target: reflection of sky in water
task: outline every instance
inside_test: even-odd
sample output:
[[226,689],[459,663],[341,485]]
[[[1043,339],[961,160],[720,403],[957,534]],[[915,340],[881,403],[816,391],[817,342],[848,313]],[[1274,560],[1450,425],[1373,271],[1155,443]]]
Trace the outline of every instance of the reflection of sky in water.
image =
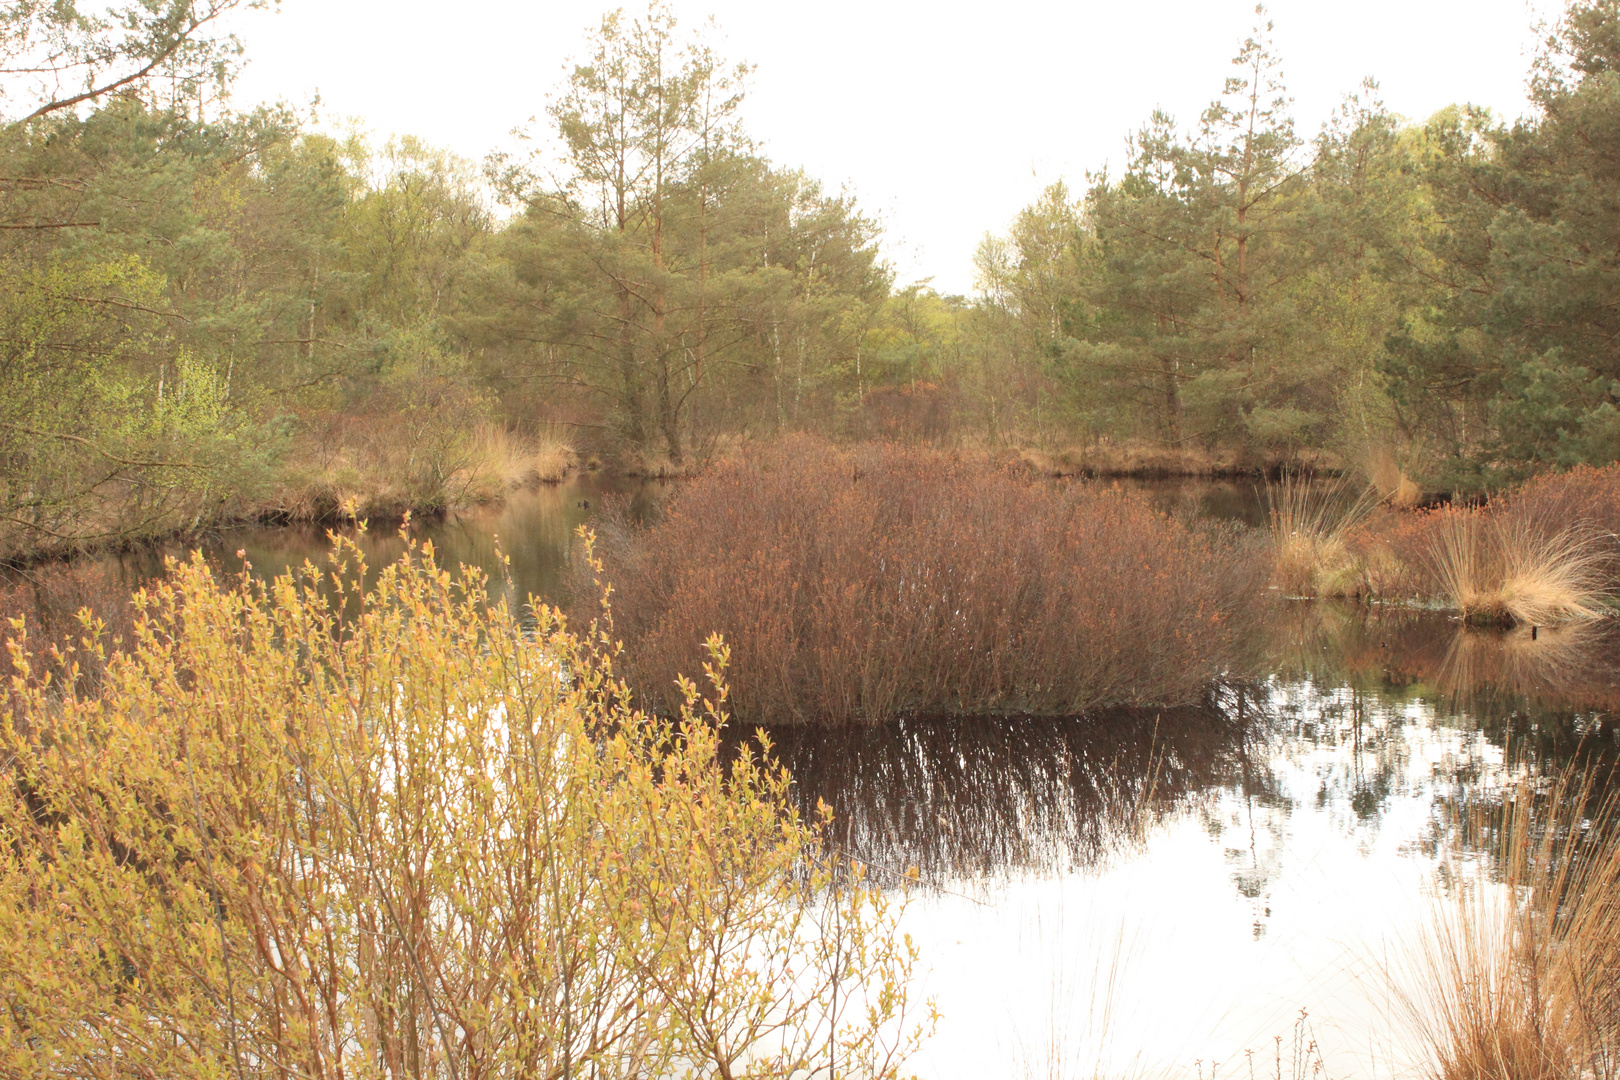
[[1244,778],[1185,800],[1150,828],[1137,847],[1106,857],[1090,869],[944,881],[915,901],[905,920],[930,970],[922,990],[938,998],[942,1025],[915,1067],[925,1077],[1196,1074],[1195,1062],[1221,1062],[1220,1075],[1248,1077],[1245,1049],[1256,1052],[1255,1076],[1274,1076],[1275,1036],[1283,1035],[1283,1076],[1290,1076],[1294,1021],[1303,1007],[1332,1076],[1387,1076],[1410,1073],[1416,1048],[1382,971],[1427,928],[1438,816],[1464,777],[1475,794],[1503,777],[1503,753],[1481,734],[1442,724],[1422,703],[1372,703],[1349,690],[1321,691],[1307,682],[1273,685],[1269,706],[1277,732],[1248,755],[1254,766]]

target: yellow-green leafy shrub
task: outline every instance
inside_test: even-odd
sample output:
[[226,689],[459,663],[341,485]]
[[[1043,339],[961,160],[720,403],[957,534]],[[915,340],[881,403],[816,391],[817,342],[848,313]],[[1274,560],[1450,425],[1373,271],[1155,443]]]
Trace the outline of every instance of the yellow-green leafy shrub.
[[891,1077],[920,1034],[905,997],[914,951],[893,929],[898,903],[822,852],[818,828],[792,811],[787,778],[762,746],[727,763],[719,756],[725,646],[714,642],[710,698],[683,683],[687,709],[672,722],[631,711],[606,630],[572,633],[544,607],[528,628],[471,573],[446,574],[424,546],[372,576],[351,544],[338,544],[327,572],[221,584],[199,558],[137,596],[133,647],[108,657],[94,694],[45,675],[18,628],[1,730],[9,789],[0,800],[0,1073],[8,1076],[323,1077],[781,1076],[835,1059],[840,1073]]

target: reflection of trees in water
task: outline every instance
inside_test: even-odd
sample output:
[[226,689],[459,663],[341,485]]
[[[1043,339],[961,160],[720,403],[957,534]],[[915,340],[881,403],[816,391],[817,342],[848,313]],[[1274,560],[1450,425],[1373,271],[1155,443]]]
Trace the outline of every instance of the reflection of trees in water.
[[1552,628],[1478,629],[1439,612],[1315,602],[1288,605],[1272,623],[1268,665],[1282,681],[1308,679],[1318,687],[1347,688],[1379,707],[1422,702],[1442,724],[1481,729],[1494,745],[1551,762],[1565,762],[1578,757],[1614,761],[1620,705],[1620,625],[1610,621]]
[[911,719],[884,725],[831,728],[796,726],[771,732],[777,756],[793,773],[802,807],[812,809],[822,800],[835,810],[831,841],[889,873],[915,866],[925,882],[1019,871],[1056,872],[1091,864],[1137,839],[1154,820],[1198,794],[1239,781],[1247,720],[1232,697],[1205,706],[1160,710],[1112,710],[1076,719]]

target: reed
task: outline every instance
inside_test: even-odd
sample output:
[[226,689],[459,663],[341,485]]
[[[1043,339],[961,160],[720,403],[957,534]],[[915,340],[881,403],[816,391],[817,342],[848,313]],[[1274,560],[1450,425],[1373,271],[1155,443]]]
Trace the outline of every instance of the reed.
[[1401,991],[1431,1057],[1430,1075],[1439,1080],[1608,1080],[1620,1074],[1620,924],[1620,805],[1593,774],[1568,773],[1546,784],[1527,777],[1514,787],[1502,807],[1466,825],[1494,840],[1495,881],[1469,881],[1450,902],[1439,906],[1431,934],[1413,950],[1420,987]]
[[1265,549],[1238,531],[1174,521],[1131,493],[1092,483],[1054,484],[981,459],[886,445],[845,450],[800,438],[768,447],[747,462],[721,463],[675,492],[661,521],[639,528],[625,516],[604,523],[604,559],[634,685],[660,709],[673,708],[676,674],[697,669],[705,635],[720,632],[732,646],[733,706],[749,722],[870,722],[908,713],[1074,715],[1104,705],[1172,705],[1199,701],[1212,681],[1235,671],[1268,569]]

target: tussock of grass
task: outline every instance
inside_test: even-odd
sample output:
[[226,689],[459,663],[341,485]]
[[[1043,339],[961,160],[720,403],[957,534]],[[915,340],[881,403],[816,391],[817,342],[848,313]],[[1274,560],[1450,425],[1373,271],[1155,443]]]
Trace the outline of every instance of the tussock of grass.
[[1471,622],[1508,625],[1541,625],[1591,619],[1605,614],[1606,585],[1603,572],[1604,556],[1588,532],[1575,527],[1549,533],[1520,515],[1490,515],[1467,511],[1451,511],[1438,516],[1428,553],[1441,594]]
[[1359,595],[1364,591],[1361,562],[1349,546],[1350,533],[1365,521],[1376,502],[1371,488],[1354,494],[1343,482],[1325,483],[1286,475],[1280,483],[1270,486],[1270,524],[1274,554],[1272,583],[1287,595],[1335,597]]
[[298,522],[354,518],[395,518],[407,511],[438,512],[456,507],[499,501],[512,489],[538,483],[562,481],[577,461],[573,448],[553,433],[544,432],[537,438],[516,434],[501,426],[487,423],[466,430],[447,422],[418,425],[347,416],[331,423],[324,430],[307,432],[295,455],[299,464],[288,469],[270,511],[271,517]]
[[475,452],[469,464],[472,472],[480,476],[499,477],[509,489],[541,483],[557,483],[562,481],[575,466],[577,455],[572,446],[554,430],[543,430],[537,437],[524,437],[497,425],[481,425],[475,434]]
[[1078,476],[1205,477],[1229,474],[1241,470],[1243,463],[1236,453],[1213,454],[1197,447],[1173,447],[1162,444],[1135,440],[1119,442],[1103,440],[1084,446],[1073,446],[1051,451],[1030,447],[1019,451],[1018,458],[1035,473],[1057,477]]
[[1361,468],[1380,501],[1392,507],[1408,508],[1417,504],[1422,497],[1422,489],[1408,477],[1398,461],[1393,450],[1385,445],[1370,450],[1362,457]]
[[531,461],[535,476],[539,482],[551,484],[560,483],[574,467],[578,457],[572,447],[565,442],[542,439],[538,444],[532,456]]
[[1542,790],[1528,778],[1512,791],[1504,809],[1469,826],[1495,834],[1497,882],[1468,881],[1451,902],[1440,904],[1431,934],[1411,952],[1420,988],[1401,991],[1431,1055],[1434,1080],[1610,1080],[1620,1074],[1620,853],[1615,797],[1599,797],[1592,777],[1567,775]]

